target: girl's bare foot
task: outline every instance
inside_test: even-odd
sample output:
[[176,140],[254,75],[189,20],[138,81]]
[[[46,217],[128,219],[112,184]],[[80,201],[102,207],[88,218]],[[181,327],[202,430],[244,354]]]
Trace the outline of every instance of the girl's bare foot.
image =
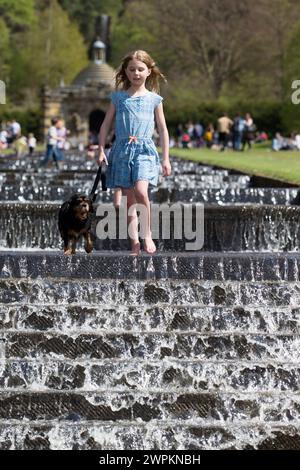
[[130,255],[135,256],[140,254],[141,250],[140,246],[140,242],[132,242],[131,248],[131,252]]
[[152,254],[156,252],[156,247],[151,237],[146,237],[144,240],[144,249],[146,253]]

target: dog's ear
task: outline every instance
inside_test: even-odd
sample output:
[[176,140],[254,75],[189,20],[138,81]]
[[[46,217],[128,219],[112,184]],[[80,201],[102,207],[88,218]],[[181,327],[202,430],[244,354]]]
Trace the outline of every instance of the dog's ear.
[[60,213],[64,213],[68,211],[70,207],[70,200],[66,201],[65,201],[60,208]]
[[76,194],[73,194],[70,198],[68,202],[69,203],[69,207],[76,205],[76,204],[78,201],[79,197],[80,197],[78,193],[74,193]]
[[79,195],[76,193],[74,194],[70,197],[69,202],[72,203],[78,199]]

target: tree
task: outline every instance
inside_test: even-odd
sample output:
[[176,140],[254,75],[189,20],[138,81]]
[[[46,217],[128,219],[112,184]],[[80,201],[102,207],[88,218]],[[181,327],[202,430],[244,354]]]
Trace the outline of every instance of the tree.
[[9,74],[9,64],[8,66],[10,55],[10,49],[9,45],[10,35],[9,30],[7,26],[2,18],[0,18],[0,35],[1,39],[0,46],[0,79],[6,82],[8,78]]
[[155,38],[156,45],[152,49],[163,51],[168,64],[168,54],[171,58],[170,68],[174,73],[175,68],[180,69],[180,64],[186,75],[186,69],[193,70],[197,68],[207,82],[212,97],[218,98],[226,81],[235,80],[246,61],[244,51],[251,41],[244,33],[249,21],[250,0],[241,1],[237,0],[165,0],[161,2],[157,0],[152,0],[151,9],[147,2],[130,2],[128,9],[128,13],[134,9],[136,14],[132,17],[136,24],[145,29]]
[[0,39],[1,37],[0,46],[0,79],[5,81],[6,85],[8,85],[10,80],[9,77],[11,68],[12,50],[12,45],[16,33],[26,30],[29,26],[33,24],[35,20],[34,13],[34,0],[0,0]]
[[[283,119],[290,124],[290,130],[297,130],[298,134],[300,131],[300,105],[292,101],[292,94],[299,89],[299,85],[297,85],[297,89],[291,87],[293,83],[300,80],[300,20],[294,26],[290,32],[288,38],[287,46],[285,50],[283,66],[284,70],[283,80],[284,94],[284,105],[282,111]],[[297,96],[299,97],[299,92]]]
[[89,45],[94,38],[95,32],[95,25],[96,19],[99,15],[104,14],[111,16],[115,18],[121,9],[122,7],[122,0],[85,0],[84,2],[81,0],[59,0],[60,5],[66,10],[72,19],[76,21],[79,26],[81,32],[85,38],[85,42]]
[[[86,47],[76,25],[70,21],[66,12],[61,8],[56,0],[50,0],[47,7],[39,10],[37,13],[38,18],[31,30],[19,36],[16,42],[13,56],[14,76],[13,84],[11,81],[11,91],[14,97],[15,101],[19,101],[26,96],[28,101],[37,100],[38,94],[42,85],[47,85],[52,88],[57,87],[62,79],[68,84],[74,77],[87,63]],[[21,40],[23,48],[19,47]]]
[[268,78],[269,88],[269,93],[275,98],[279,100],[283,100],[285,96],[285,86],[284,82],[286,73],[285,71],[287,64],[286,57],[286,53],[291,32],[294,26],[300,19],[300,5],[298,0],[260,0],[257,2],[253,2],[253,13],[256,19],[255,30],[255,59],[251,65],[256,71],[258,76],[263,75]]
[[0,0],[0,16],[11,30],[18,30],[23,29],[30,25],[34,22],[34,0]]

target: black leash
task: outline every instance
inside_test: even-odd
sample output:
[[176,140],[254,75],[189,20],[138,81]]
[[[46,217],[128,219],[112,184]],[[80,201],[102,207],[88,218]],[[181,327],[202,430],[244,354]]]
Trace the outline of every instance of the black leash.
[[102,165],[100,164],[98,169],[94,183],[92,189],[90,193],[90,197],[92,200],[94,202],[97,196],[97,192],[96,191],[100,180],[101,178],[101,187],[102,191],[106,191],[107,190],[106,181],[106,176],[105,172],[102,171]]

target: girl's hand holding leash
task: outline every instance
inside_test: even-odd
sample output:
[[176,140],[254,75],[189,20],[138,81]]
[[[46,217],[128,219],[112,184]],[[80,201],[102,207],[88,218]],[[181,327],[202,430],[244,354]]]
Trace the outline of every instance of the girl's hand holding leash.
[[108,161],[106,156],[103,150],[101,150],[99,156],[98,160],[98,164],[101,165],[104,161],[106,165],[108,165]]

